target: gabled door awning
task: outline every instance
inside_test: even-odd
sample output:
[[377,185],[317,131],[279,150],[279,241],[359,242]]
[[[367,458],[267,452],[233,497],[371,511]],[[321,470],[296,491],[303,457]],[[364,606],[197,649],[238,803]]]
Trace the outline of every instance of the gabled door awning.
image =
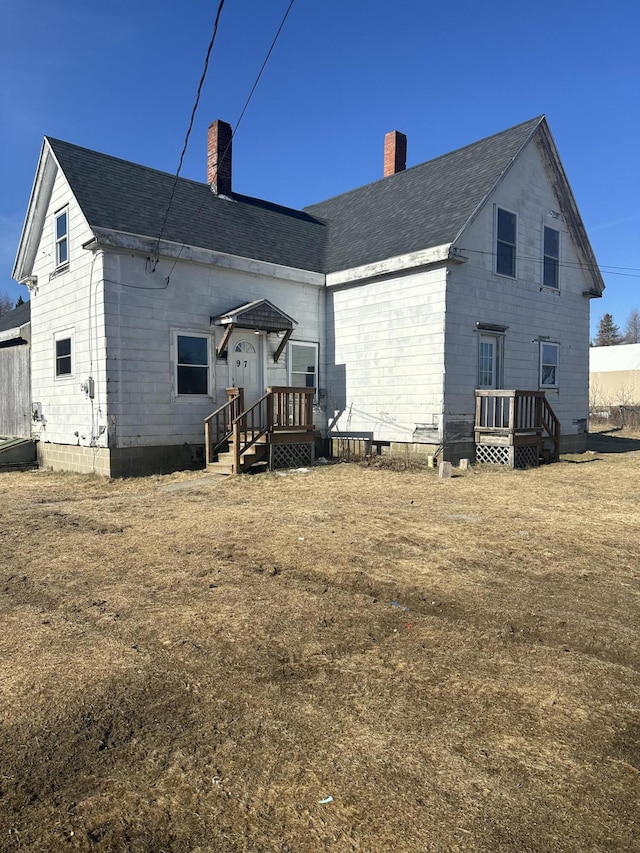
[[229,340],[234,328],[252,329],[258,331],[285,333],[283,338],[277,350],[274,354],[274,361],[277,362],[289,339],[297,322],[266,299],[251,301],[216,317],[209,318],[211,325],[225,326],[225,332],[217,348],[218,358],[225,357]]

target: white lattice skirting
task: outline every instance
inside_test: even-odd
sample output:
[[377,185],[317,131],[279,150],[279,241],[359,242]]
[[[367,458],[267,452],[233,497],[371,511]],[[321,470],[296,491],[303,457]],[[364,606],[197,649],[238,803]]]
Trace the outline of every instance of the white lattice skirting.
[[537,467],[539,463],[538,448],[534,445],[528,445],[516,447],[485,445],[476,445],[476,459],[477,463],[499,464],[521,469],[532,467]]
[[287,444],[271,445],[270,452],[270,465],[271,469],[304,467],[312,464],[313,460],[313,453],[314,445],[310,443],[302,443],[298,444]]

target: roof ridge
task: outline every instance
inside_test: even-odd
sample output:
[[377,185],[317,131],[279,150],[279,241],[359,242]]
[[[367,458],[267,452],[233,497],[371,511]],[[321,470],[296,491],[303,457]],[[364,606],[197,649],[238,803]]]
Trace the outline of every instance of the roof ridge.
[[401,176],[443,159],[454,155],[498,137],[505,135],[531,124],[532,130],[545,118],[545,113],[533,118],[519,123],[503,130],[474,141],[465,145],[416,164],[392,175],[381,177],[367,183],[306,206],[301,209],[306,212],[315,207],[319,207],[326,203],[331,202],[343,197],[378,184],[387,183]]

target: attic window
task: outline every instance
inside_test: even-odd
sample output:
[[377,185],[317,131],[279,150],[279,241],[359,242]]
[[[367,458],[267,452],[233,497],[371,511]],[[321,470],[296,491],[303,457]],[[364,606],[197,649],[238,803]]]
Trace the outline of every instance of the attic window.
[[496,226],[496,274],[516,278],[516,254],[517,220],[516,214],[497,207]]
[[68,231],[68,207],[55,215],[55,248],[56,268],[64,266],[68,264],[69,260]]
[[556,229],[544,226],[543,243],[543,286],[554,289],[559,289],[560,236],[560,232]]

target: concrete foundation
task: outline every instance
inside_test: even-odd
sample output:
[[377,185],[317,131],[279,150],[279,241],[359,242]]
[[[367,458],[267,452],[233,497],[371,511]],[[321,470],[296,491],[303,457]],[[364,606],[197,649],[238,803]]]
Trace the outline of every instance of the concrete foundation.
[[204,446],[187,444],[122,448],[97,448],[39,442],[37,446],[38,464],[43,467],[61,471],[71,471],[79,473],[95,473],[103,476],[114,477],[142,476],[157,473],[170,473],[174,471],[198,469],[204,467]]

